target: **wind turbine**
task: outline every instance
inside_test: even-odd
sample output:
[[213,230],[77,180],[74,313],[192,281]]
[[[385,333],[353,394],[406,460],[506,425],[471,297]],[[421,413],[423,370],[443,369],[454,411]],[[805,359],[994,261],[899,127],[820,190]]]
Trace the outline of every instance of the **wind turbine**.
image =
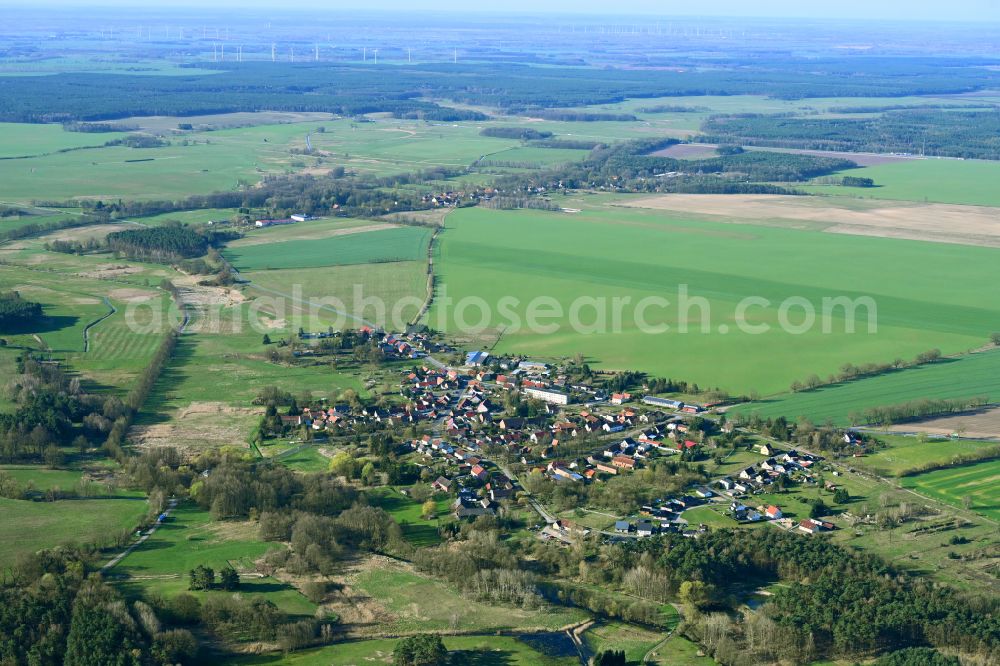
[[378,48],[375,49],[373,49],[374,61],[374,65],[377,65]]
[[276,62],[276,44],[272,42],[271,51],[271,56],[272,62]]

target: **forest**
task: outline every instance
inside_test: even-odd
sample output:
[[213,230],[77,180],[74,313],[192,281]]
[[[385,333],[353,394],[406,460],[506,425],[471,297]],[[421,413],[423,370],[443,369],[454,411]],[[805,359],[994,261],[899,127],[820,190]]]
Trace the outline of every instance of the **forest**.
[[801,149],[913,154],[972,159],[1000,159],[1000,109],[989,111],[955,111],[912,109],[889,112],[875,118],[794,118],[766,115],[717,116],[707,120],[701,129],[706,133],[698,140],[710,143],[728,143]]
[[112,251],[136,259],[159,261],[173,261],[184,258],[194,258],[206,253],[209,243],[205,236],[187,227],[185,226],[167,226],[125,230],[108,234],[105,245]]
[[538,107],[551,108],[613,103],[629,98],[677,96],[761,94],[786,99],[814,97],[891,96],[971,92],[999,85],[1000,73],[981,66],[979,59],[950,59],[947,64],[927,58],[827,58],[798,63],[761,55],[751,63],[735,60],[711,60],[712,68],[698,70],[701,60],[685,57],[686,70],[605,70],[570,67],[539,68],[509,63],[499,70],[492,64],[427,64],[416,67],[379,65],[379,76],[371,76],[372,66],[321,63],[207,63],[203,65],[222,72],[208,75],[150,76],[97,73],[66,73],[49,76],[21,76],[0,78],[0,120],[12,122],[49,122],[96,121],[147,115],[189,115],[261,110],[334,112],[348,117],[371,112],[428,114],[430,119],[455,116],[425,98],[447,98],[463,104],[487,106],[515,113]]
[[597,189],[624,192],[643,192],[781,194],[794,194],[796,190],[783,186],[857,166],[849,160],[813,156],[759,151],[721,150],[719,156],[693,160],[677,159],[653,155],[657,150],[679,143],[674,139],[630,140],[610,147],[597,147],[585,160],[527,174],[501,176],[496,183],[497,190],[508,196],[518,193],[570,189]]

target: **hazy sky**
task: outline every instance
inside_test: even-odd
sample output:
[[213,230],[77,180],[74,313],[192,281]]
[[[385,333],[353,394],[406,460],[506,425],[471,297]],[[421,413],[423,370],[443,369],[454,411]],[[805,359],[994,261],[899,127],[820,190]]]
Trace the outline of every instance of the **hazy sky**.
[[0,6],[20,6],[37,7],[45,4],[79,6],[130,6],[149,10],[158,5],[168,6],[191,5],[208,9],[228,6],[281,9],[291,7],[323,8],[333,10],[357,9],[378,10],[429,10],[464,12],[475,11],[628,14],[788,17],[821,18],[825,17],[917,20],[1000,21],[1000,0],[764,0],[630,0],[626,2],[615,2],[611,0],[498,0],[494,2],[472,2],[466,0],[165,0],[0,0]]

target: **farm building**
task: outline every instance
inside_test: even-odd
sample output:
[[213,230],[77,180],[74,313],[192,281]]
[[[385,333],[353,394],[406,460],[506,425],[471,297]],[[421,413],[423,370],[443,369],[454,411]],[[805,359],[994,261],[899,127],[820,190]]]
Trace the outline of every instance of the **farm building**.
[[644,396],[642,400],[644,404],[660,407],[664,407],[679,410],[684,407],[684,403],[680,401],[652,396]]
[[470,367],[475,367],[483,365],[489,356],[489,352],[479,351],[467,353],[466,360],[466,365]]

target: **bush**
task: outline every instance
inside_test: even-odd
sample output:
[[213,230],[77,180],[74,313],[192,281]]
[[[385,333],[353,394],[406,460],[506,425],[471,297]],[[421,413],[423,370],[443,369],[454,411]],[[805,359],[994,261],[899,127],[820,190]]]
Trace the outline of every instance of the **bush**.
[[426,634],[403,638],[398,642],[394,651],[394,666],[435,666],[447,663],[448,653],[440,636],[432,634]]
[[313,603],[318,604],[322,602],[328,591],[329,587],[327,583],[322,581],[311,581],[304,584],[301,589],[303,595]]

